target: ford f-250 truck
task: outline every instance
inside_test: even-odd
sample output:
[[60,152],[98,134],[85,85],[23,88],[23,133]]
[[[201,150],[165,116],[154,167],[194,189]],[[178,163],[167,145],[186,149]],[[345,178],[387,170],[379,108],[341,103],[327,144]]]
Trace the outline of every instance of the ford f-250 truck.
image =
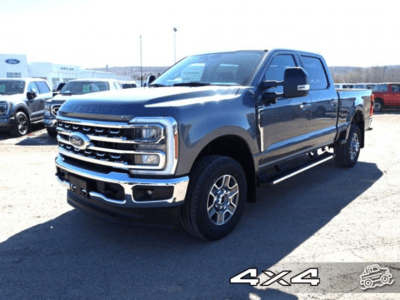
[[336,91],[326,63],[320,55],[297,51],[276,49],[271,51],[243,51],[198,55],[185,58],[170,68],[146,88],[92,94],[69,100],[60,108],[57,117],[59,152],[56,163],[58,181],[68,188],[67,199],[71,205],[113,220],[130,220],[163,209],[168,213],[177,212],[183,226],[190,233],[202,239],[215,240],[227,235],[239,221],[246,203],[255,201],[257,188],[275,184],[332,158],[342,167],[353,167],[357,162],[361,148],[365,145],[365,132],[372,125],[371,91]]

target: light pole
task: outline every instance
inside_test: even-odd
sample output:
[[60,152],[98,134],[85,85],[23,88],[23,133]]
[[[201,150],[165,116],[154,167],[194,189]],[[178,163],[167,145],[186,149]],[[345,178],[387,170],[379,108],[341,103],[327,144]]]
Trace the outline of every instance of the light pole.
[[141,81],[141,87],[143,87],[143,77],[142,62],[142,38],[140,34],[140,65],[141,73],[140,71],[141,75],[140,77]]
[[176,36],[177,28],[173,28],[174,34],[174,63],[176,63]]

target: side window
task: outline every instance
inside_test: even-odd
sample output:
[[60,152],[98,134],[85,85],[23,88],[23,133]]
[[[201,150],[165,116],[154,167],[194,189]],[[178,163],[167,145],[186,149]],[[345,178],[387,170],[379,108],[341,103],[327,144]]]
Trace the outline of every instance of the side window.
[[50,91],[50,90],[46,82],[41,81],[37,81],[36,84],[39,89],[39,93],[42,94],[51,92]]
[[39,93],[39,90],[35,82],[31,82],[28,87],[27,92],[32,92]]
[[[294,59],[292,55],[287,54],[283,54],[275,57],[273,59],[268,68],[263,80],[269,80],[282,81],[284,78],[284,73],[287,68],[292,67],[296,67],[296,64]],[[274,92],[281,93],[283,92],[283,88],[284,87],[280,86],[278,87],[269,89],[270,92]]]
[[313,90],[323,89],[327,88],[328,84],[328,82],[324,68],[322,63],[320,59],[313,57],[306,56],[302,56],[301,55],[304,66],[305,69],[308,74],[310,83],[310,89]]
[[395,93],[400,93],[400,85],[392,85],[392,91]]

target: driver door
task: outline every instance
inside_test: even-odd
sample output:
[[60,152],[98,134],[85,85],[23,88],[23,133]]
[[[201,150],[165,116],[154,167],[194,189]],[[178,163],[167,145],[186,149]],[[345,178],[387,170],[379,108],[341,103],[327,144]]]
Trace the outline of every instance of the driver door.
[[[278,98],[276,104],[263,104],[258,107],[258,113],[260,134],[261,142],[260,142],[263,161],[261,167],[267,166],[286,157],[288,157],[302,150],[311,146],[311,144],[308,140],[308,136],[312,130],[311,127],[311,99],[309,96],[292,98],[286,98],[282,96]],[[290,67],[298,67],[297,57],[292,53],[285,51],[274,56],[269,64],[266,72],[262,80],[270,80],[283,81],[285,70]],[[268,92],[272,92],[283,93],[283,86],[269,89]]]

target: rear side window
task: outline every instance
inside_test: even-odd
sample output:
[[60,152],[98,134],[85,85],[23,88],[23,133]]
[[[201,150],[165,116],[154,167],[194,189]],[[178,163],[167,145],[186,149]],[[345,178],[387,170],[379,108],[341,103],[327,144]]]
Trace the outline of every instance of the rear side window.
[[392,85],[392,91],[395,93],[400,93],[400,85]]
[[310,83],[310,89],[313,90],[323,89],[327,88],[328,84],[328,82],[324,68],[322,63],[320,59],[318,58],[306,56],[302,56],[301,55],[304,66],[305,69],[308,74]]
[[380,92],[386,92],[388,91],[388,87],[387,84],[378,84],[380,85],[376,85],[373,91]]
[[[292,55],[288,54],[283,54],[285,55],[279,55],[273,58],[272,62],[269,66],[267,71],[264,77],[264,80],[269,80],[282,81],[284,78],[284,74],[286,69],[292,67],[296,67],[296,64]],[[280,86],[278,87],[269,89],[269,91],[274,92],[281,93],[283,92],[283,88],[284,87]]]
[[49,87],[47,86],[46,82],[41,81],[37,81],[36,84],[39,90],[39,92],[40,94],[49,93],[50,91]]

